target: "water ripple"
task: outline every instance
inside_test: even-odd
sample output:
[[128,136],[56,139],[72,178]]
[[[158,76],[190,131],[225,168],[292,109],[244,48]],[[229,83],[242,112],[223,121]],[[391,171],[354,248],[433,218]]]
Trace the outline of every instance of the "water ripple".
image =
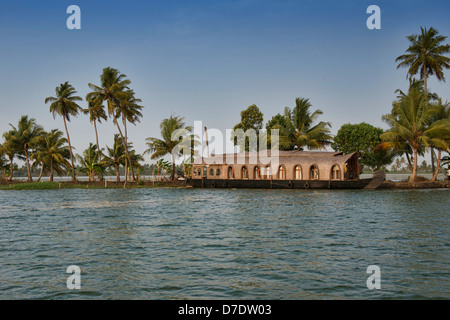
[[[0,192],[0,299],[383,299],[450,299],[449,234],[448,208],[450,203],[448,190],[347,191],[310,190],[234,190],[159,189],[98,190],[69,190]],[[82,273],[82,290],[68,291],[66,267],[74,264],[80,266]],[[382,290],[368,290],[366,268],[373,264],[380,266],[382,273]]]

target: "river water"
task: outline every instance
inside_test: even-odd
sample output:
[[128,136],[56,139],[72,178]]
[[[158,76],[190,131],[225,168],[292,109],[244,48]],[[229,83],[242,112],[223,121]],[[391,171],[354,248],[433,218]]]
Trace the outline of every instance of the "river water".
[[[405,299],[450,298],[450,283],[449,190],[347,190],[223,190],[157,188],[153,189],[121,189],[22,191],[0,191],[0,299]],[[81,290],[69,290],[65,282],[70,275],[66,270],[71,264],[81,268]],[[380,267],[381,289],[368,290],[366,283],[370,264]]]

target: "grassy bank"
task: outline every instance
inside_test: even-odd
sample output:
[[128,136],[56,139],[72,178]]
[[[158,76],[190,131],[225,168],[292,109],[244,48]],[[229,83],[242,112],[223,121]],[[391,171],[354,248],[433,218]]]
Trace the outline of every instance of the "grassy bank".
[[176,187],[178,188],[187,186],[183,182],[175,181],[145,182],[127,182],[126,186],[123,182],[103,182],[33,182],[26,182],[14,181],[12,182],[4,182],[0,184],[0,190],[45,190],[68,189],[97,189],[114,188],[118,189],[125,188],[147,188]]

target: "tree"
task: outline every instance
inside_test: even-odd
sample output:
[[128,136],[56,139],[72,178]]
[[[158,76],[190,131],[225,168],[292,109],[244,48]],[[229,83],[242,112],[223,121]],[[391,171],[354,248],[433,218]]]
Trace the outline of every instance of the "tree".
[[317,119],[323,112],[319,109],[311,113],[310,109],[312,106],[308,99],[304,98],[296,98],[296,106],[291,110],[287,107],[285,108],[284,119],[283,123],[275,124],[272,129],[279,129],[280,149],[291,150],[297,149],[297,150],[301,151],[306,147],[311,150],[320,149],[325,149],[325,146],[331,143],[332,137],[329,129],[332,125],[327,122],[320,122],[316,124],[315,123]]
[[[86,109],[82,109],[83,113],[87,115],[89,115],[90,122],[93,123],[95,131],[97,150],[101,150],[99,143],[98,136],[97,126],[96,124],[97,122],[101,123],[102,120],[107,120],[107,116],[105,112],[104,108],[102,104],[96,104],[94,100],[90,100],[86,99],[88,102],[88,108]],[[101,159],[101,152],[98,152],[98,160],[100,163]]]
[[114,167],[116,174],[116,181],[120,183],[120,165],[124,165],[127,160],[127,155],[126,157],[125,149],[123,145],[119,134],[114,134],[114,142],[112,148],[106,147],[107,151],[107,155],[103,161],[107,167]]
[[[102,162],[105,167],[113,167],[116,173],[116,178],[117,182],[120,182],[120,166],[127,168],[128,158],[125,152],[125,149],[122,143],[121,138],[119,134],[114,134],[114,142],[112,148],[106,147],[107,151],[107,155]],[[143,156],[136,153],[133,149],[133,144],[129,142],[127,148],[128,148],[132,166],[138,168],[142,167],[139,162],[144,160]],[[125,176],[127,176],[127,171],[125,171]]]
[[389,130],[380,136],[383,141],[383,148],[397,148],[402,144],[408,144],[413,151],[414,159],[412,173],[410,177],[410,182],[414,182],[417,175],[418,155],[421,148],[430,146],[432,142],[434,146],[438,146],[443,148],[447,145],[445,141],[442,137],[448,136],[450,128],[448,121],[442,120],[431,123],[431,119],[437,112],[435,106],[429,106],[427,102],[428,99],[425,93],[415,86],[410,86],[408,94],[399,96],[393,103],[393,107],[391,113],[381,118],[390,126]]
[[407,77],[411,78],[420,72],[420,77],[424,82],[424,87],[425,93],[427,96],[427,82],[428,76],[435,75],[439,81],[445,81],[443,69],[450,69],[450,58],[444,55],[450,53],[450,44],[443,44],[447,37],[440,35],[438,31],[431,26],[429,29],[421,27],[421,34],[407,36],[407,38],[410,42],[410,44],[406,51],[407,53],[396,58],[396,62],[400,62],[397,68],[404,67],[408,67]]
[[331,146],[336,151],[341,151],[348,154],[349,153],[358,152],[359,156],[359,160],[361,164],[371,167],[375,170],[379,170],[383,166],[387,165],[391,163],[396,154],[376,147],[382,142],[380,136],[383,132],[382,128],[377,128],[364,122],[359,124],[344,124],[339,130]]
[[17,124],[17,128],[10,124],[13,130],[11,133],[12,145],[23,151],[25,158],[26,162],[28,179],[26,180],[29,182],[33,181],[31,174],[30,161],[29,163],[30,155],[30,149],[36,145],[43,130],[43,129],[40,125],[36,124],[36,120],[32,118],[30,119],[26,116],[22,116]]
[[6,171],[8,166],[7,165],[7,161],[4,157],[4,151],[2,145],[0,145],[0,168],[3,172],[3,176],[6,176]]
[[67,139],[63,137],[64,133],[57,129],[53,129],[50,133],[44,132],[39,138],[36,144],[36,149],[31,157],[36,163],[42,164],[40,175],[37,181],[39,181],[44,171],[49,171],[49,181],[52,183],[55,171],[60,177],[70,166],[69,160],[70,158],[70,154],[68,146],[66,145]]
[[234,126],[233,130],[241,129],[244,133],[248,130],[254,130],[256,133],[256,141],[249,141],[253,138],[251,136],[241,141],[236,136],[234,139],[234,144],[236,145],[240,142],[245,144],[240,146],[241,150],[250,151],[258,151],[256,150],[250,150],[250,146],[253,145],[259,149],[258,144],[258,140],[259,132],[263,126],[263,114],[257,106],[254,104],[244,110],[240,113],[241,119],[239,123]]
[[8,157],[10,165],[9,168],[9,176],[6,181],[12,181],[14,169],[14,164],[13,162],[15,157],[19,158],[20,160],[24,160],[22,148],[17,143],[18,139],[14,137],[18,134],[16,130],[11,130],[3,134],[4,142],[1,146],[0,149],[3,154]]
[[69,149],[71,162],[72,174],[72,181],[76,181],[75,175],[75,171],[72,148],[69,134],[67,126],[67,122],[70,122],[70,117],[72,116],[76,117],[82,108],[75,101],[82,101],[81,97],[75,95],[77,92],[73,86],[66,82],[61,84],[55,89],[56,97],[48,97],[44,100],[46,104],[50,102],[50,111],[53,115],[54,119],[58,115],[63,118]]
[[95,180],[95,174],[103,171],[102,165],[98,161],[98,154],[99,152],[96,145],[90,142],[88,148],[84,150],[82,155],[75,155],[80,164],[80,168],[79,171],[88,174],[89,180],[91,182]]
[[[128,144],[128,140],[127,121],[135,125],[136,125],[136,122],[140,122],[140,118],[144,115],[140,112],[144,107],[138,104],[138,103],[142,102],[141,99],[137,99],[134,95],[134,91],[128,88],[125,92],[127,93],[127,98],[121,101],[117,107],[115,116],[118,120],[121,116],[124,127],[124,134],[125,144]],[[133,175],[134,180],[133,165],[129,165]],[[126,173],[128,167],[126,162],[125,168]],[[124,179],[128,179],[128,174],[126,174]],[[132,160],[130,154],[130,159]]]
[[160,125],[162,139],[153,138],[153,137],[146,138],[146,143],[148,148],[143,154],[151,153],[151,159],[157,159],[169,154],[172,156],[172,166],[171,179],[174,180],[175,170],[175,158],[184,155],[192,156],[192,148],[194,141],[194,137],[190,134],[193,130],[193,128],[185,125],[183,117],[180,117],[171,115],[169,118],[163,120]]
[[99,86],[89,83],[89,88],[94,91],[88,93],[86,98],[95,101],[96,104],[102,104],[105,100],[107,103],[107,108],[109,116],[112,117],[113,121],[117,128],[121,137],[129,163],[131,168],[133,180],[135,180],[133,169],[129,152],[127,146],[127,142],[118,122],[118,117],[122,114],[119,110],[121,103],[126,103],[130,96],[126,91],[131,83],[131,81],[127,79],[125,74],[121,74],[118,70],[110,67],[103,68],[103,72],[101,76],[101,85]]
[[[450,124],[450,104],[447,102],[443,103],[441,99],[438,99],[438,103],[435,105],[436,111],[432,118],[432,123],[440,121],[445,121]],[[448,147],[450,144],[450,136],[445,137],[438,137],[439,138],[436,145],[433,145],[434,140],[432,139],[431,143],[437,150],[438,148],[437,164],[432,176],[431,181],[436,181],[439,172],[441,159],[442,151],[448,151],[439,144],[440,138],[444,138]]]

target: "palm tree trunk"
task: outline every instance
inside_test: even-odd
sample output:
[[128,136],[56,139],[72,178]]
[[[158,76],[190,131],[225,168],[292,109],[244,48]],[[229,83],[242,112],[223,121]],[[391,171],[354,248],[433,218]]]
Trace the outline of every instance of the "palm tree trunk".
[[414,160],[412,173],[410,178],[409,182],[414,182],[416,178],[417,174],[417,163],[418,159],[417,150],[415,149],[413,149],[414,155]]
[[432,171],[434,174],[435,170],[435,155],[433,149],[434,148],[430,148],[431,157],[431,161]]
[[13,167],[14,169],[13,162],[13,158],[14,157],[10,158],[10,174],[7,180],[8,181],[12,181],[13,175]]
[[33,180],[31,176],[31,172],[30,168],[28,152],[27,147],[25,147],[24,150],[26,158],[27,171],[28,177],[27,181],[30,182],[34,181]]
[[[125,140],[126,145],[128,145],[127,128],[127,122],[125,116],[123,119],[124,126]],[[133,181],[137,181],[136,180],[133,167],[131,162],[131,158],[129,161],[130,161],[130,167],[132,175]]]
[[114,166],[116,170],[116,181],[119,182],[120,182],[120,174],[119,165],[116,165]]
[[53,160],[51,157],[50,162],[51,160],[50,167],[50,173],[49,180],[47,181],[52,182],[53,182]]
[[423,67],[424,69],[423,73],[424,83],[424,89],[426,102],[428,102],[427,87],[427,73],[426,66],[424,63]]
[[437,180],[438,172],[439,174],[440,165],[441,151],[442,153],[441,149],[437,149],[440,151],[438,151],[437,162],[436,168],[433,175],[432,179],[429,181],[435,181]]
[[[93,121],[94,125],[95,132],[96,138],[97,149],[98,155],[98,161],[100,164],[101,160],[101,153],[99,145],[98,136],[97,128],[96,123],[95,117]],[[99,173],[99,180],[102,181],[103,181],[103,173]]]
[[406,152],[405,154],[406,156],[409,168],[409,170],[413,171],[411,170],[413,170],[411,160],[408,153]]
[[75,181],[75,171],[73,157],[72,149],[69,135],[66,122],[66,118],[64,114],[63,116],[64,124],[67,137],[69,149],[71,159],[72,173],[72,181]]
[[135,181],[135,178],[133,169],[131,163],[131,159],[128,150],[127,144],[126,144],[124,136],[116,119],[114,119],[114,121],[119,131],[119,133],[121,137],[125,150],[127,157],[127,158],[129,162],[132,173],[133,181]]
[[175,179],[175,163],[174,156],[175,155],[171,154],[172,160],[172,169],[171,180],[174,181]]
[[41,179],[43,174],[44,168],[44,164],[43,162],[41,169],[40,174],[37,180],[39,182]]

